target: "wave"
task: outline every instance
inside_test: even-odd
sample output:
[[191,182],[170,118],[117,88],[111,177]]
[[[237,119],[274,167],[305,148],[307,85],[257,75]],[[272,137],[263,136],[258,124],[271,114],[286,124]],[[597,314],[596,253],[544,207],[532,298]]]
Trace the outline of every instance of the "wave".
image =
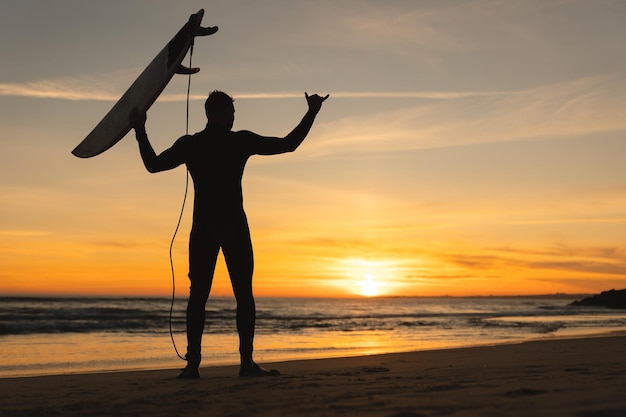
[[[542,298],[537,300],[467,299],[444,298],[440,299],[310,299],[295,302],[291,299],[264,299],[257,303],[257,333],[301,332],[360,332],[369,331],[390,332],[457,331],[461,333],[468,331],[487,331],[508,334],[546,334],[573,327],[626,326],[626,314],[602,310],[574,309],[567,307],[567,300]],[[3,297],[0,301],[0,336],[63,333],[137,333],[156,334],[169,332],[169,300],[162,298],[47,298]],[[207,321],[206,334],[235,333],[235,301],[227,297],[212,297],[207,305],[206,316]],[[172,319],[172,327],[175,333],[185,332],[185,300],[178,300]]]

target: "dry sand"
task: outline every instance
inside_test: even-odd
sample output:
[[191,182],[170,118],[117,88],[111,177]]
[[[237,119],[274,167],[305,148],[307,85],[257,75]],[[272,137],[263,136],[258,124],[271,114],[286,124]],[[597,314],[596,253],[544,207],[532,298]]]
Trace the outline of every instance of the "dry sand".
[[540,416],[626,417],[626,336],[621,336],[541,341],[518,344],[333,359],[298,361],[264,365],[278,368],[284,375],[264,378],[241,378],[237,376],[238,367],[206,367],[201,369],[202,378],[198,380],[174,380],[175,370],[165,370],[0,379],[0,416],[315,416],[373,416],[396,417],[439,416]]

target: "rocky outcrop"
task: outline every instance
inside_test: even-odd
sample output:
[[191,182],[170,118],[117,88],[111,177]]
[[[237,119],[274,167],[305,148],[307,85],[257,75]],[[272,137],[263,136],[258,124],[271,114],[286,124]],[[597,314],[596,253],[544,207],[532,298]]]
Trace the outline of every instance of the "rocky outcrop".
[[620,290],[616,290],[612,290],[603,292],[601,294],[588,297],[570,304],[572,306],[597,306],[615,309],[626,309],[626,289]]

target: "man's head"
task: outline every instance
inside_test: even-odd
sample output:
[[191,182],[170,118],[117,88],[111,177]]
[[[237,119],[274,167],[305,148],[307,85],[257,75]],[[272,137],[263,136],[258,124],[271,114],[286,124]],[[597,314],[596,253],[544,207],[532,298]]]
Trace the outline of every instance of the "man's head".
[[235,112],[233,103],[234,99],[224,92],[215,90],[210,94],[205,103],[205,111],[209,124],[226,128],[228,131],[232,128],[234,121],[234,114]]

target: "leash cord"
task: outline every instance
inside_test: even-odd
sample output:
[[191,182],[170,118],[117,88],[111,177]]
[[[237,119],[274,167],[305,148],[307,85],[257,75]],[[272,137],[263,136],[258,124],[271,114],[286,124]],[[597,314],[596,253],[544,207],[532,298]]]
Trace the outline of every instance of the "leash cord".
[[[187,360],[179,352],[175,341],[172,326],[176,287],[175,278],[175,274],[173,258],[173,248],[181,223],[183,216],[187,198],[189,185],[189,172],[187,167],[186,171],[185,190],[181,208],[176,227],[171,240],[169,250],[169,254],[172,282],[172,293],[169,317],[169,328],[171,340],[175,351],[178,357],[183,360]],[[190,98],[191,74],[189,74],[188,78],[186,102],[186,121],[185,134],[189,135],[189,106]],[[193,52],[193,41],[190,48],[189,67],[191,68]]]

